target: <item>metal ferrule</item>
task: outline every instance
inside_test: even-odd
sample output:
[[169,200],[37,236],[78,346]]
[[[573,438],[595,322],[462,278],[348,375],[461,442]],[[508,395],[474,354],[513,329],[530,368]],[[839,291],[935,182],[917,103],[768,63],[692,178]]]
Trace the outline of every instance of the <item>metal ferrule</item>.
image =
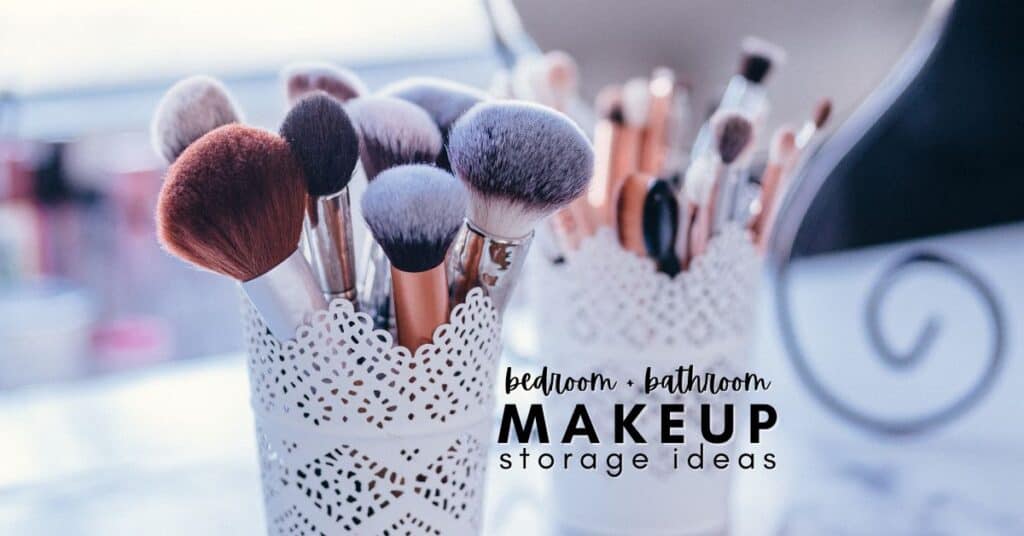
[[304,225],[304,235],[311,264],[321,290],[328,300],[339,296],[355,303],[356,297],[356,277],[351,216],[348,189],[346,188],[331,197],[309,198]]
[[241,283],[242,287],[270,330],[278,339],[287,340],[294,337],[297,329],[309,320],[313,312],[327,308],[327,303],[316,281],[309,264],[298,248],[293,254],[266,273],[254,279]]
[[479,285],[489,295],[496,309],[501,313],[507,303],[524,264],[534,233],[521,238],[513,239],[491,236],[467,220],[463,226],[452,248],[450,271],[451,307],[463,303],[470,289]]
[[358,289],[362,311],[370,314],[373,319],[375,327],[381,329],[390,329],[394,324],[392,312],[392,284],[390,263],[379,244],[368,234],[366,238],[367,243],[364,249],[364,256],[361,263],[361,271],[362,275]]

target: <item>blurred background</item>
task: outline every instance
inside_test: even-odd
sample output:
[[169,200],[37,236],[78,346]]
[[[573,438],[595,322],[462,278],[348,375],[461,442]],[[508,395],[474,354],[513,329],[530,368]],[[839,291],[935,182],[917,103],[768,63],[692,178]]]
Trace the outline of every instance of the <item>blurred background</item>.
[[[834,99],[833,129],[844,123],[893,69],[927,19],[931,1],[750,0],[443,0],[432,2],[377,0],[254,5],[240,0],[155,2],[33,0],[0,6],[0,431],[0,534],[211,534],[259,532],[259,484],[253,452],[243,362],[239,295],[235,283],[191,268],[161,251],[154,237],[153,212],[165,168],[149,144],[149,119],[161,95],[177,78],[205,73],[223,79],[252,124],[275,130],[287,110],[278,72],[291,61],[324,60],[353,69],[373,89],[413,74],[445,77],[486,89],[512,49],[568,50],[579,63],[582,97],[589,103],[602,85],[648,74],[657,66],[671,66],[690,88],[697,126],[736,70],[741,39],[753,34],[786,48],[787,58],[767,85],[772,108],[767,127],[804,122],[819,97]],[[891,529],[829,524],[844,504],[882,520],[902,515],[886,501],[864,502],[862,490],[887,498],[898,471],[886,465],[856,464],[826,469],[807,463],[809,473],[841,475],[827,485],[804,486],[804,497],[834,496],[833,509],[812,507],[800,522],[738,525],[737,533],[849,534],[975,534],[978,527],[992,527],[991,534],[1024,534],[1024,521],[991,515],[979,501],[958,504],[955,517],[992,519],[964,531],[930,531],[913,522]],[[796,329],[823,355],[847,345],[819,324],[853,325],[860,317],[835,312],[846,287],[857,311],[879,270],[895,253],[883,249],[860,257],[829,256],[794,268]],[[797,255],[927,236],[937,229],[901,227],[905,214],[891,209],[883,225],[860,224],[851,214],[872,214],[870,205],[851,194],[799,212],[799,220],[781,225]],[[793,372],[783,341],[774,334],[778,312],[766,299],[757,362],[778,379],[777,390],[793,397],[793,423],[803,408],[817,404],[803,372]],[[536,488],[502,481],[490,491],[488,535],[540,534]],[[799,511],[801,502],[783,509],[775,480],[746,485],[738,500],[753,510]],[[907,399],[930,400],[930,386],[892,387],[905,398],[862,396],[880,384],[867,376],[847,394],[871,399],[872,411],[895,407]],[[842,419],[823,410],[801,430],[843,429],[839,441],[904,448],[915,441],[888,443],[849,432]],[[936,383],[970,350],[975,324],[961,324],[943,366],[928,373]],[[888,328],[903,347],[928,316],[913,308]],[[1011,249],[1005,239],[960,238],[953,241],[953,250],[990,252]],[[1010,305],[1023,294],[1005,260],[988,267],[1011,286],[998,289]],[[1007,431],[969,460],[1004,457],[1015,436]],[[949,308],[948,296],[923,286],[909,302]],[[787,436],[804,449],[831,452],[836,443],[808,441],[795,434]],[[942,129],[935,113],[924,118],[907,137]],[[965,458],[929,450],[922,458],[934,466]],[[846,214],[843,233],[817,226],[840,211]],[[952,499],[929,495],[922,508],[945,512]],[[988,481],[963,469],[958,475],[976,491]],[[1021,483],[989,489],[991,495],[1017,496]],[[863,371],[852,364],[831,373],[846,379]],[[527,335],[512,332],[509,347],[528,346]],[[980,227],[976,222],[938,229],[948,231]],[[1019,156],[1015,168],[1003,178],[1019,180]],[[1019,210],[996,221],[1020,221]],[[788,482],[811,482],[799,471]],[[1004,387],[1001,403],[1016,403]],[[870,170],[860,175],[894,178]]]
[[[279,4],[251,10],[246,3],[185,1],[154,6],[119,0],[79,3],[45,0],[5,4],[0,28],[0,220],[0,387],[67,379],[168,360],[187,359],[240,350],[236,291],[230,282],[192,269],[162,253],[154,240],[152,212],[164,169],[148,142],[148,121],[162,92],[180,77],[201,72],[222,78],[239,101],[248,122],[275,130],[286,110],[277,73],[288,62],[321,58],[352,68],[373,88],[403,77],[420,74],[445,77],[486,88],[500,63],[484,3],[478,0],[447,0],[431,3],[367,0],[313,4],[302,10]],[[736,67],[740,39],[752,33],[785,47],[789,58],[771,82],[772,124],[802,121],[818,97],[831,95],[842,118],[883,78],[913,37],[928,2],[714,2],[702,0],[625,3],[608,0],[520,1],[513,6],[498,2],[492,7],[507,34],[519,32],[513,9],[541,49],[565,49],[579,61],[583,98],[589,100],[603,84],[645,74],[658,65],[672,66],[692,86],[694,107],[699,111],[712,105]]]

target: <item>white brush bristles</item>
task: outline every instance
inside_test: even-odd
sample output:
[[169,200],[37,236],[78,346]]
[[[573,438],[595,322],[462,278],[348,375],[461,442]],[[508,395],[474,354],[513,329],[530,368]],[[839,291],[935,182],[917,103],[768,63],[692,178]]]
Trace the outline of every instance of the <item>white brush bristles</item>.
[[162,97],[156,109],[150,127],[151,141],[155,151],[168,163],[172,163],[192,143],[207,133],[223,125],[241,122],[242,118],[237,106],[225,87],[220,81],[208,76],[192,76],[175,83]]

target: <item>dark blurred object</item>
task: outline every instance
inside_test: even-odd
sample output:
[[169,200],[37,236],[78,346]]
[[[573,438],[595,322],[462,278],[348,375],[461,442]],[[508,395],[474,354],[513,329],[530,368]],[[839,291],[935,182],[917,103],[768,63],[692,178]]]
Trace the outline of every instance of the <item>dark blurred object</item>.
[[[489,0],[499,4],[506,1],[514,3],[525,28],[543,50],[562,49],[572,54],[579,63],[583,96],[591,96],[606,83],[645,74],[658,65],[670,67],[691,83],[693,108],[702,112],[707,104],[721,96],[725,84],[736,69],[742,38],[752,34],[785,48],[787,62],[772,73],[768,91],[772,106],[765,132],[770,132],[781,123],[801,121],[814,101],[828,95],[836,104],[837,118],[841,118],[879,83],[912,39],[930,2],[926,0],[883,1],[787,0],[760,2],[745,0],[646,0],[639,2],[609,0]],[[768,141],[765,135],[759,145]]]
[[[965,0],[956,3],[932,52],[919,71],[893,101],[888,95],[899,90],[898,84],[881,88],[877,99],[862,110],[808,163],[796,185],[807,196],[820,184],[795,240],[792,256],[803,256],[925,237],[1024,220],[1024,162],[1017,133],[1024,123],[1024,108],[1020,104],[1024,70],[1024,43],[1019,34],[1019,22],[1024,16],[1024,4],[1007,0],[988,2]],[[910,53],[911,62],[916,54],[928,54],[927,49]],[[883,101],[893,102],[886,109]]]
[[41,203],[47,205],[59,204],[66,201],[92,203],[98,199],[98,194],[93,191],[76,187],[69,178],[65,162],[65,156],[68,145],[64,142],[56,142],[44,145],[41,149],[43,153],[34,170],[34,193],[37,200]]

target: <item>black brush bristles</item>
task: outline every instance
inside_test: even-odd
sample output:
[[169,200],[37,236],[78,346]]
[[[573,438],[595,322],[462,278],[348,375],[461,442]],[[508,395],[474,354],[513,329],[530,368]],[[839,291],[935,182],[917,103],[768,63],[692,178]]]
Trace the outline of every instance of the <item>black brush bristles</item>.
[[431,117],[421,108],[409,102],[394,97],[372,96],[355,99],[346,104],[346,108],[360,136],[362,162],[367,178],[371,181],[384,170],[400,165],[422,163],[434,163],[442,147],[441,134]]
[[722,162],[727,165],[731,164],[739,158],[751,144],[753,135],[753,126],[749,119],[734,111],[724,110],[716,113],[712,118],[711,122],[716,142],[715,146]]
[[436,267],[444,261],[446,254],[465,218],[467,203],[465,187],[449,173],[429,165],[402,165],[382,172],[368,186],[362,198],[362,212],[368,228],[394,267],[403,272],[422,272]]
[[450,127],[467,111],[478,103],[489,100],[489,95],[472,87],[441,79],[426,77],[415,77],[399,81],[387,86],[380,90],[381,95],[399,98],[419,106],[431,116],[441,133],[443,145],[437,159],[437,166],[451,170],[446,148]]
[[337,100],[322,92],[318,91],[304,97],[293,106],[280,126],[280,134],[288,144],[304,171],[308,194],[313,197],[325,197],[337,193],[348,185],[359,157],[359,138],[347,114]]
[[779,47],[756,37],[748,37],[743,40],[742,47],[743,51],[738,72],[744,78],[754,84],[763,84],[775,65],[783,62],[785,58],[785,52]]
[[529,234],[538,219],[545,217],[580,196],[585,190],[593,172],[594,151],[585,135],[572,121],[562,114],[544,106],[519,102],[506,101],[480,104],[471,109],[452,128],[448,148],[452,166],[459,178],[466,183],[470,193],[470,220],[484,231],[499,237],[518,238]]

